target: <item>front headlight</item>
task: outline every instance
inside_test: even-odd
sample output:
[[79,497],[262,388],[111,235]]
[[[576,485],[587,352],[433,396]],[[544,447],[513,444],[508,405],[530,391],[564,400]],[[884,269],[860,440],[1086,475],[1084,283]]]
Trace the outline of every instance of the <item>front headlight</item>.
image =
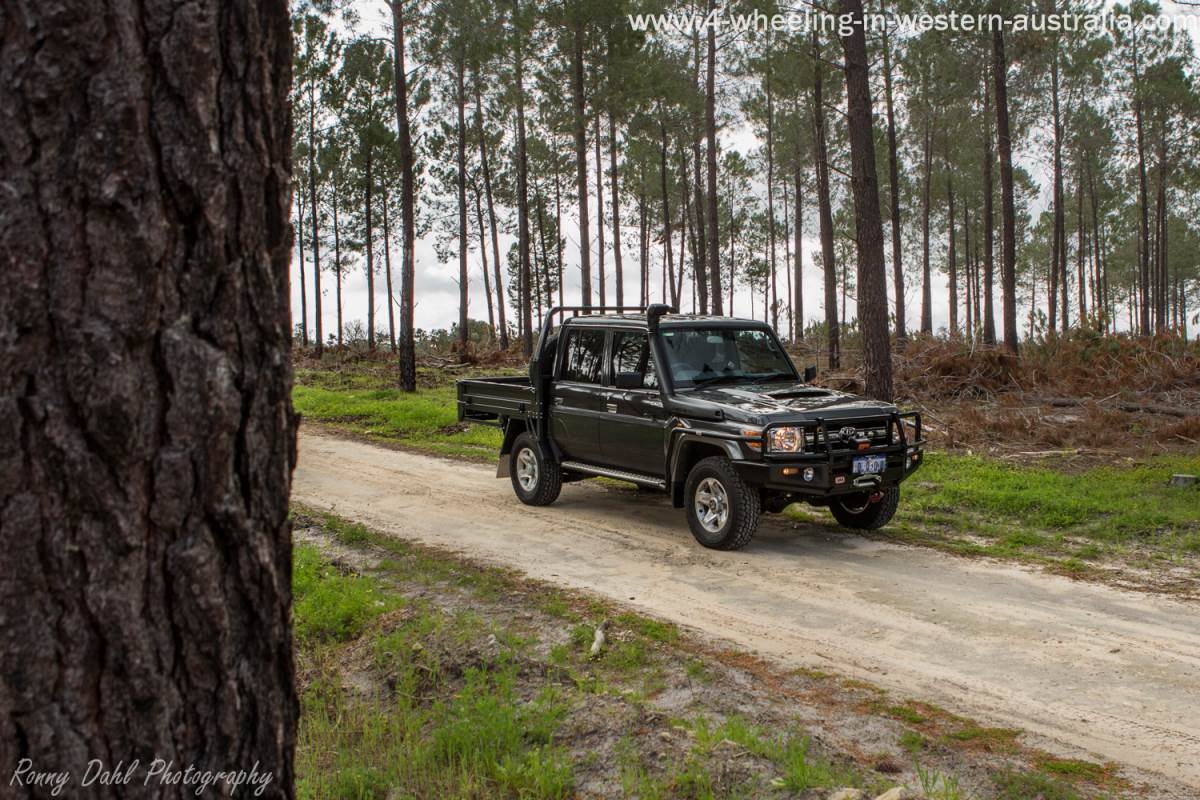
[[804,447],[804,432],[802,428],[791,426],[785,426],[768,429],[768,451],[776,453],[795,453],[802,452]]

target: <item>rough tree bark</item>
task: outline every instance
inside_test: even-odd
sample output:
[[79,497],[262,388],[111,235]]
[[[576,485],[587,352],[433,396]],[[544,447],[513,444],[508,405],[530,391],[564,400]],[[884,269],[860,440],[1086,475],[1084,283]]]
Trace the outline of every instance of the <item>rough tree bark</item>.
[[[0,175],[0,262],[7,277],[0,287],[0,550],[0,763],[11,768],[27,757],[42,771],[70,771],[75,781],[68,795],[192,797],[196,786],[142,784],[153,757],[208,770],[256,770],[272,776],[263,797],[292,797],[296,704],[291,636],[291,534],[287,514],[297,426],[291,405],[289,274],[291,259],[291,27],[286,3],[247,1],[150,4],[69,1],[8,5],[0,59]],[[78,784],[91,758],[142,762],[128,789],[81,789]],[[5,797],[46,796],[49,792],[11,784],[5,775]]]
[[493,253],[493,267],[496,291],[496,300],[498,319],[500,348],[506,351],[509,345],[506,315],[506,307],[501,270],[501,260],[498,237],[498,227],[492,188],[490,164],[484,120],[480,77],[476,74],[475,89],[477,130],[479,138],[481,169],[490,226],[490,236]]
[[840,39],[844,53],[847,100],[847,122],[851,151],[852,172],[851,181],[854,204],[858,260],[857,281],[858,320],[862,332],[866,394],[877,399],[891,400],[893,392],[887,306],[886,277],[874,141],[873,117],[865,34],[861,22],[863,18],[862,0],[839,0],[841,15],[849,15],[858,22],[850,36]]
[[[533,348],[532,325],[532,281],[530,261],[530,242],[528,196],[528,163],[525,110],[523,33],[519,0],[513,0],[514,50],[515,80],[517,120],[517,199],[518,221],[518,251],[519,261],[522,345],[523,354],[528,358],[532,353]],[[580,223],[586,229],[586,197]],[[580,155],[586,166],[586,153],[582,151]],[[583,250],[586,258],[586,246]]]
[[617,129],[615,116],[610,110],[609,117],[609,136],[610,182],[613,226],[613,246],[616,300],[617,307],[624,306],[624,287],[623,262],[621,238],[620,181],[620,174],[618,170],[617,147]]
[[317,141],[315,125],[315,82],[310,79],[308,88],[309,96],[309,136],[308,161],[311,223],[313,256],[315,328],[315,350],[319,357],[323,351],[323,332],[320,245],[318,192],[318,175],[316,165],[316,157]]

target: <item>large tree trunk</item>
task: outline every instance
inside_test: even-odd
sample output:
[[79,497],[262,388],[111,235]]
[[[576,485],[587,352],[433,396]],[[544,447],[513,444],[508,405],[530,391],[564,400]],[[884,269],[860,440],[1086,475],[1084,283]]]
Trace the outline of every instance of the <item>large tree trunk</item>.
[[[493,267],[496,291],[495,292],[499,333],[499,345],[502,350],[507,350],[509,345],[507,327],[505,300],[501,269],[501,260],[499,246],[497,217],[495,211],[491,178],[490,163],[484,121],[482,97],[478,77],[475,88],[476,100],[477,128],[479,137],[481,168],[489,222],[493,255]],[[485,265],[485,290],[486,288],[487,274]],[[494,333],[497,326],[493,325]],[[486,266],[486,253],[484,259]],[[489,300],[489,313],[491,308]]]
[[583,31],[577,28],[573,34],[572,59],[572,101],[577,173],[577,183],[579,214],[579,239],[581,274],[581,305],[586,308],[592,307],[592,286],[588,198],[586,127],[586,104],[583,53]]
[[152,757],[173,762],[175,770],[254,770],[266,797],[293,797],[293,755],[297,716],[292,645],[289,495],[295,448],[290,342],[291,190],[291,24],[285,3],[245,0],[195,7],[179,2],[98,10],[92,2],[7,5],[0,87],[4,145],[0,150],[0,260],[7,272],[0,293],[0,550],[0,753],[6,797],[49,797],[48,788],[17,787],[9,777],[24,758],[40,771],[69,772],[73,779],[61,796],[123,796],[122,788],[79,788],[90,759],[139,761],[128,795],[191,797],[195,786],[142,789]]
[[882,41],[883,49],[883,62],[887,126],[891,238],[893,277],[895,300],[895,337],[900,344],[906,339],[906,316],[904,278],[902,262],[902,248],[900,194],[898,167],[898,149],[894,109],[893,84],[891,69],[891,55],[890,40],[885,28]]
[[315,115],[315,97],[313,81],[309,81],[309,138],[308,159],[313,259],[314,289],[315,337],[316,353],[319,357],[323,351],[323,332],[321,278],[318,191],[317,186]]
[[456,91],[455,100],[457,116],[457,145],[456,149],[458,222],[459,244],[458,250],[459,272],[459,326],[458,339],[460,357],[465,364],[468,357],[469,333],[468,305],[469,301],[468,255],[468,241],[469,233],[467,221],[466,179],[465,63],[460,53],[456,67]]
[[414,334],[415,285],[415,168],[408,111],[407,76],[405,64],[403,0],[390,0],[389,5],[393,21],[393,60],[395,76],[395,100],[398,134],[398,151],[401,174],[402,261],[400,287],[399,354],[399,384],[403,391],[412,392],[416,390],[416,364]]
[[847,121],[851,150],[852,173],[851,180],[854,203],[858,260],[857,281],[858,320],[862,332],[866,394],[877,399],[891,400],[893,391],[887,306],[886,277],[874,141],[872,102],[869,81],[869,70],[864,28],[862,0],[840,0],[839,7],[843,16],[849,14],[857,22],[850,36],[841,39],[844,54],[847,97]]
[[1003,32],[998,28],[993,33],[993,65],[997,121],[997,136],[1000,159],[1003,237],[1002,287],[1004,340],[1006,348],[1014,355],[1018,350],[1018,336],[1016,322],[1016,296],[1015,209],[1012,160],[1012,149],[1007,92],[1007,61],[1005,55]]
[[[707,196],[705,206],[707,217],[706,233],[707,237],[707,255],[712,313],[719,315],[723,314],[722,301],[720,259],[720,243],[718,221],[718,172],[715,106],[715,82],[716,60],[715,26],[708,26],[708,51],[705,93],[705,126],[707,143],[706,152],[706,184]],[[708,10],[710,14],[716,10],[716,0],[709,0]]]
[[812,57],[814,71],[813,94],[813,105],[814,155],[815,159],[819,222],[824,278],[824,299],[829,369],[840,368],[840,341],[837,304],[837,278],[830,192],[826,126],[823,102],[822,61],[818,36],[815,30],[812,34]]
[[617,131],[615,117],[610,111],[609,118],[609,143],[613,244],[616,303],[617,307],[624,306],[624,282],[621,242],[620,177],[618,170],[617,153]]

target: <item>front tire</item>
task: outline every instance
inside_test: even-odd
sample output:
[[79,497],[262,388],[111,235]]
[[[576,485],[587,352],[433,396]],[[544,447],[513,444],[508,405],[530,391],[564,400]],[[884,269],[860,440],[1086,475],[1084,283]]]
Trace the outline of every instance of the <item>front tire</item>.
[[562,483],[562,476],[560,466],[531,433],[526,432],[519,435],[514,442],[510,455],[510,476],[514,491],[520,501],[526,505],[542,506],[552,504],[560,494]]
[[882,527],[892,519],[898,507],[900,493],[899,486],[895,485],[883,490],[883,496],[876,502],[871,502],[866,494],[857,494],[831,499],[829,506],[834,517],[841,526],[859,530],[876,530]]
[[685,505],[689,526],[696,540],[706,547],[723,550],[738,550],[750,542],[756,531],[761,511],[759,493],[747,487],[726,456],[713,456],[699,461],[690,472],[685,487]]

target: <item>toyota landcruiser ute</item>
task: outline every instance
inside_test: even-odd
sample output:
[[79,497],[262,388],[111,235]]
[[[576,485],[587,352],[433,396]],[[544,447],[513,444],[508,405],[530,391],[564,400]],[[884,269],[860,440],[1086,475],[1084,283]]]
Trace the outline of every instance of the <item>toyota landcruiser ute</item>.
[[669,493],[674,506],[684,508],[692,534],[705,547],[730,550],[744,547],[753,537],[762,511],[777,513],[796,501],[829,508],[839,525],[860,530],[878,529],[890,520],[898,507],[901,482],[921,466],[923,443],[920,415],[888,403],[814,386],[815,366],[799,373],[772,328],[763,322],[714,316],[677,314],[663,304],[644,309],[555,307],[546,315],[527,375],[465,379],[458,382],[458,420],[498,426],[503,432],[497,477],[509,477],[518,500],[529,505],[549,505],[558,497],[563,483],[602,476]]

